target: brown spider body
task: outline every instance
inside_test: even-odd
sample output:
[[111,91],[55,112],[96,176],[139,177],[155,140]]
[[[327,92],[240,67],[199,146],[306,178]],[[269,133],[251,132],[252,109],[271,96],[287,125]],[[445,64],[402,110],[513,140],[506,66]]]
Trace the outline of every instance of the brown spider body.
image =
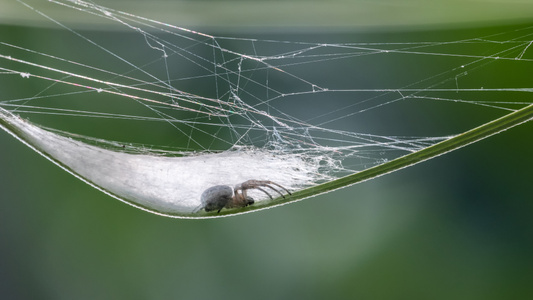
[[229,186],[225,185],[219,185],[208,188],[202,193],[201,200],[202,203],[201,208],[205,209],[206,212],[217,210],[218,213],[223,208],[238,208],[245,207],[254,203],[253,198],[247,196],[247,190],[256,189],[261,191],[268,195],[270,199],[274,199],[272,197],[263,187],[269,188],[277,193],[284,198],[286,197],[277,189],[273,186],[280,188],[290,195],[292,194],[287,189],[280,185],[271,181],[261,180],[249,180],[237,185],[233,189]]

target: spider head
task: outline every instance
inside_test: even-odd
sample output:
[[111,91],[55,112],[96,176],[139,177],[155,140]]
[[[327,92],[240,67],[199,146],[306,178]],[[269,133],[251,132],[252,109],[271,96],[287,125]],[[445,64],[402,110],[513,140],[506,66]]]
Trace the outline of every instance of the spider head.
[[254,199],[248,196],[247,198],[246,196],[246,205],[252,205],[254,203]]

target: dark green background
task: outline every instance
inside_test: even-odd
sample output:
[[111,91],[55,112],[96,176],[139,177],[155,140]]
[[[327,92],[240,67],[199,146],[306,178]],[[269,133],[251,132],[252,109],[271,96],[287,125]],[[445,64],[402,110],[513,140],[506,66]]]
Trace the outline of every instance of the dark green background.
[[375,180],[294,204],[265,211],[229,218],[199,221],[170,219],[150,214],[125,205],[95,190],[56,167],[6,134],[1,134],[2,153],[0,157],[2,201],[0,220],[1,290],[5,299],[178,299],[247,298],[262,299],[304,297],[309,299],[358,297],[376,299],[430,298],[435,299],[526,299],[532,296],[533,205],[530,169],[533,167],[529,139],[533,125],[527,124],[502,134],[422,164]]
[[[533,125],[528,123],[460,150],[393,174],[301,202],[251,214],[214,220],[180,220],[161,217],[132,208],[97,191],[56,167],[4,132],[0,133],[0,292],[5,299],[322,299],[526,299],[533,297],[533,222],[531,136]],[[19,39],[42,34],[35,29],[3,27],[1,38],[16,30]],[[456,31],[418,32],[409,35],[454,35]],[[529,78],[533,72],[527,69],[520,77]],[[347,34],[336,38],[347,39],[353,37]],[[500,74],[490,74],[497,78],[506,79]],[[40,44],[48,49],[54,45]],[[405,128],[417,126],[405,123]]]

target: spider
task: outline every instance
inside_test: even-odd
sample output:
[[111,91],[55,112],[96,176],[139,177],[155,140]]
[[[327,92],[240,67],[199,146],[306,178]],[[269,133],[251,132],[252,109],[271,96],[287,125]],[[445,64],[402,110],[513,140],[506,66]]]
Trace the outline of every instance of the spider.
[[266,180],[248,180],[244,182],[236,185],[233,189],[229,186],[225,185],[217,185],[209,188],[204,191],[201,196],[201,204],[200,209],[203,208],[207,212],[217,210],[217,214],[223,208],[236,208],[245,207],[254,203],[253,198],[247,196],[247,190],[252,189],[256,189],[261,191],[268,195],[270,199],[274,198],[262,187],[266,187],[276,192],[284,198],[286,197],[277,189],[273,186],[280,188],[290,195],[292,194],[284,187],[274,182]]

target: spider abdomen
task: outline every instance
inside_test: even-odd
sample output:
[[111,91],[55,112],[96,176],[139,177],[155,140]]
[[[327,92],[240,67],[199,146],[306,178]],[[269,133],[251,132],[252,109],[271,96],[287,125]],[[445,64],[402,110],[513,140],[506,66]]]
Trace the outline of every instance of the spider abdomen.
[[202,205],[206,212],[218,210],[219,212],[223,208],[232,200],[233,194],[233,190],[230,186],[224,185],[217,185],[207,189],[202,193],[201,198]]

